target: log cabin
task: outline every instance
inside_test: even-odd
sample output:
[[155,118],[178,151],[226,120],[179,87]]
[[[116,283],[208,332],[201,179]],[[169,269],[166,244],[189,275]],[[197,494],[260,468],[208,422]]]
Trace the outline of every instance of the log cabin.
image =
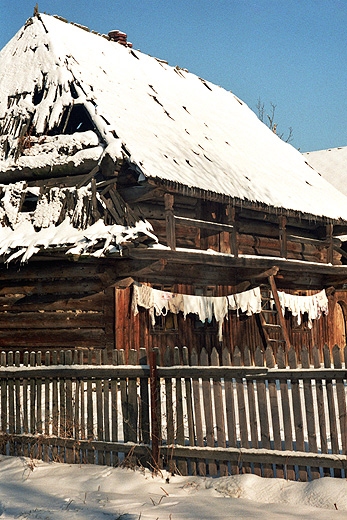
[[[105,36],[57,16],[35,13],[0,52],[0,350],[104,349],[107,354],[116,349],[179,347],[217,349],[248,346],[253,352],[257,346],[279,348],[332,345],[343,339],[346,307],[343,290],[347,277],[346,259],[340,238],[347,234],[347,198],[322,178],[300,153],[269,130],[243,101],[228,91],[184,69],[134,49],[123,32],[112,30]],[[305,296],[312,304],[324,292],[326,302],[313,317],[301,305]],[[240,301],[257,295],[256,311]],[[282,300],[287,294],[300,306],[299,312]],[[153,303],[158,295],[166,301],[159,307]],[[174,308],[166,302],[174,298],[181,303]]]

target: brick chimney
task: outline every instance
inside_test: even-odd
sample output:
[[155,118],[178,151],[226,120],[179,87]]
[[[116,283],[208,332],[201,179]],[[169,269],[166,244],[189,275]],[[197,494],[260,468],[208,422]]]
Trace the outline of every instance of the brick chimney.
[[127,34],[121,31],[117,30],[111,30],[108,34],[110,40],[114,41],[126,47],[132,47],[132,43],[128,42],[127,41]]

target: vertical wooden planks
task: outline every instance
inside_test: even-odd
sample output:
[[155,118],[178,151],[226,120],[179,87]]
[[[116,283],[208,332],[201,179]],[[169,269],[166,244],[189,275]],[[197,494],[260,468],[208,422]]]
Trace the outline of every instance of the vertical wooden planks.
[[[185,394],[187,409],[187,415],[188,437],[190,446],[195,446],[195,439],[194,420],[193,411],[192,388],[192,383],[190,378],[185,378]],[[189,365],[189,353],[187,347],[182,347],[182,359],[184,365]],[[190,463],[190,469],[189,474],[196,475],[196,461],[192,460]]]
[[[66,385],[65,378],[60,377],[59,382],[59,426],[58,433],[60,437],[66,438],[66,432],[67,428],[66,419]],[[59,364],[64,366],[65,362],[65,351],[60,350],[59,355]],[[59,453],[59,461],[64,461],[65,457],[65,449],[60,448]]]
[[[337,426],[336,417],[336,410],[335,406],[334,393],[333,383],[332,379],[328,378],[326,380],[326,384],[327,400],[329,415],[330,436],[331,442],[331,450],[333,454],[339,453],[338,438]],[[330,350],[328,346],[324,344],[323,350],[323,354],[324,364],[325,368],[331,368],[331,363]],[[335,477],[341,477],[341,469],[334,469],[333,473]]]
[[[174,451],[174,427],[173,400],[173,396],[172,379],[168,377],[169,378],[165,378],[165,395],[166,417],[166,441],[168,446],[172,446],[168,460],[168,468],[172,475],[175,473],[175,464],[173,459]],[[163,361],[164,366],[172,366],[173,362],[171,348],[167,346],[164,352]]]
[[[245,395],[244,390],[244,383],[242,378],[237,378],[236,381],[237,405],[238,411],[238,415],[240,435],[240,444],[242,448],[249,448],[248,423],[246,411]],[[241,366],[241,353],[237,345],[234,350],[234,359],[233,357],[234,366]],[[251,473],[251,467],[248,462],[242,462],[242,473]]]
[[[249,409],[249,427],[251,438],[251,446],[256,449],[259,447],[258,430],[258,424],[256,410],[256,399],[255,394],[254,381],[248,378],[246,383],[247,385],[248,411]],[[245,347],[244,352],[244,366],[252,366],[251,355],[249,347]],[[261,476],[261,465],[258,463],[253,463],[253,471],[255,475]]]
[[[277,395],[276,380],[274,379],[269,379],[268,384],[269,399],[270,405],[272,423],[273,441],[273,446],[275,450],[282,450],[282,445],[280,431],[280,423],[278,403]],[[273,352],[271,346],[268,346],[265,352],[265,356],[266,364],[268,368],[274,368],[275,364]],[[280,478],[284,478],[284,471],[282,465],[276,465],[276,477]]]
[[[50,380],[47,376],[44,381],[44,390],[45,394],[44,407],[44,433],[47,438],[50,434],[50,428],[51,420],[50,405],[52,398],[50,387]],[[49,447],[46,445],[44,445],[43,450],[43,460],[48,463],[50,459]],[[50,353],[46,351],[45,356],[45,366],[50,366]]]
[[[225,379],[224,382],[225,402],[226,414],[226,421],[228,436],[228,447],[237,447],[236,427],[235,404],[234,399],[234,395],[233,380]],[[222,352],[222,362],[223,366],[231,366],[231,362],[230,353],[228,349],[224,348]],[[233,475],[238,474],[238,466],[235,461],[231,461],[231,474]]]
[[[300,384],[299,380],[293,378],[291,381],[291,387],[293,407],[294,424],[295,432],[295,439],[296,437],[295,445],[296,451],[305,451],[304,441],[303,420],[301,401],[300,388]],[[293,347],[291,347],[288,352],[288,357],[289,365],[291,369],[297,369],[297,364],[296,353]],[[303,466],[299,466],[299,477],[300,481],[307,481],[307,469]]]
[[[211,392],[211,383],[209,377],[202,377],[202,387],[204,410],[206,433],[206,442],[207,446],[211,447],[215,446],[214,430],[213,417],[212,399]],[[216,463],[214,459],[208,459],[208,471],[211,476],[217,476],[217,467]],[[200,362],[201,366],[209,366],[208,354],[205,348],[201,349]]]
[[[8,431],[10,435],[15,433],[15,392],[14,394],[15,383],[13,379],[8,379],[8,407],[9,411],[8,418]],[[7,362],[8,366],[13,366],[14,359],[13,358],[13,352],[8,352],[8,360]],[[10,441],[9,452],[10,456],[15,454],[14,447],[14,443]]]
[[[126,379],[120,378],[120,388],[121,402],[122,414],[123,432],[123,436],[124,442],[129,442],[129,429],[128,406],[128,402],[127,383]],[[125,350],[118,350],[118,365],[125,365]]]
[[[23,433],[29,433],[28,409],[28,379],[24,377],[23,382],[23,398],[22,402],[23,410]],[[24,352],[23,357],[23,365],[28,367],[29,363],[29,352]],[[29,456],[28,445],[26,440],[23,444],[23,456]]]
[[[213,377],[213,385],[214,407],[215,412],[216,434],[217,446],[223,448],[227,447],[226,446],[225,420],[223,403],[222,384],[221,380]],[[220,476],[228,476],[228,461],[219,461],[219,470]],[[220,366],[219,355],[215,347],[214,349],[213,347],[211,355],[211,366]]]
[[[291,413],[289,397],[288,385],[287,381],[280,379],[280,389],[282,410],[282,414],[284,434],[284,447],[286,451],[293,451],[293,438],[291,418]],[[277,352],[277,364],[279,369],[286,369],[286,363],[285,361],[286,357],[285,352],[282,346],[280,346]],[[295,475],[294,466],[290,464],[286,464],[285,468],[286,470],[286,475],[285,475],[288,480],[295,480]]]
[[[182,378],[175,378],[176,396],[176,436],[175,434],[177,444],[183,446],[185,445],[184,416],[183,407],[183,401]],[[188,475],[188,468],[186,460],[178,457],[177,462],[177,466],[178,470],[181,475]],[[176,347],[174,350],[174,364],[178,367],[181,363],[179,349]]]
[[[137,378],[128,378],[128,413],[129,437],[129,441],[136,443],[138,439],[138,407],[137,384]],[[137,351],[134,349],[129,349],[129,358],[128,363],[131,365],[137,365]]]
[[[86,406],[87,416],[86,420],[87,426],[87,439],[90,441],[94,439],[94,418],[93,395],[93,382],[89,377],[86,384],[87,388],[87,394],[86,398],[87,401]],[[91,448],[88,449],[87,457],[88,463],[94,464],[95,458],[94,450]],[[92,352],[88,350],[88,364],[92,364]]]
[[[35,378],[30,378],[29,381],[30,408],[30,423],[29,430],[32,435],[35,435],[36,431],[36,383]],[[30,361],[30,366],[33,367],[36,365],[35,352],[31,352],[29,357]],[[30,456],[35,456],[35,453],[31,450],[35,449],[31,445],[30,452]]]
[[[43,429],[42,428],[42,391],[43,381],[41,377],[35,378],[36,382],[36,430],[37,434],[42,434]],[[36,364],[38,367],[42,366],[42,354],[40,351],[36,353]],[[37,448],[37,458],[42,460],[42,445],[39,441]]]
[[[140,408],[139,415],[140,413],[139,426],[139,441],[149,445],[150,441],[150,423],[149,419],[150,413],[149,397],[149,393],[148,378],[140,378]],[[139,353],[139,365],[147,365],[147,353],[145,348],[140,348]]]
[[[200,382],[199,378],[192,378],[193,396],[193,401],[195,421],[196,435],[196,442],[197,446],[204,447],[204,440],[202,418],[202,405],[200,397]],[[198,474],[202,476],[206,476],[206,462],[202,459],[198,459],[197,464],[197,468]],[[191,353],[191,366],[198,366],[199,364],[197,352],[194,348]]]
[[[267,449],[271,449],[270,440],[269,425],[269,421],[267,403],[267,394],[266,385],[265,381],[260,380],[256,382],[257,390],[258,406],[260,426],[261,442],[261,447]],[[255,352],[255,366],[264,366],[264,361],[263,352],[258,346]],[[273,477],[273,472],[272,468],[270,464],[265,463],[263,466],[263,473],[264,477]]]
[[[16,413],[15,420],[15,433],[19,435],[22,431],[22,424],[21,419],[23,414],[21,413],[23,412],[21,400],[21,384],[20,380],[16,378],[15,383],[15,415]],[[17,455],[19,456],[23,454],[23,443],[18,442],[15,450]],[[20,366],[20,354],[17,350],[15,353],[15,366],[18,367]]]
[[[95,387],[96,409],[96,437],[98,441],[103,441],[103,381],[99,377],[95,379]],[[97,462],[100,466],[104,464],[104,454],[103,450],[97,450]],[[95,361],[97,366],[101,366],[101,352],[99,348],[95,353]]]
[[[307,431],[308,437],[308,447],[310,452],[314,453],[318,453],[317,444],[315,422],[314,404],[313,401],[312,385],[310,380],[304,380],[303,384],[304,386],[305,409],[304,410],[306,414]],[[304,346],[301,352],[302,367],[307,369],[310,368],[309,355],[309,350]],[[319,468],[313,466],[310,468],[311,478],[316,479],[320,477]]]
[[[341,436],[342,453],[347,456],[347,422],[346,399],[345,391],[344,382],[342,378],[336,381],[336,388],[338,408],[338,412],[340,428]],[[333,357],[334,367],[338,369],[342,368],[341,356],[341,352],[338,346],[336,344],[333,348]],[[347,352],[346,346],[344,351]]]
[[[322,453],[328,453],[327,439],[326,422],[324,402],[325,400],[323,388],[323,383],[322,379],[317,378],[315,382],[316,384],[316,399],[318,415],[319,422],[320,444],[320,448]],[[321,368],[321,365],[319,357],[319,351],[317,347],[313,347],[312,353],[314,368],[318,369]],[[324,476],[330,476],[330,471],[324,467],[323,470]]]
[[[103,403],[104,429],[103,434],[105,443],[110,441],[110,380],[106,378],[103,382]],[[110,355],[105,348],[102,352],[102,361],[103,365],[108,365]],[[111,455],[110,450],[105,448],[105,453],[104,457],[105,457],[104,463],[109,466],[111,463]]]
[[[73,407],[72,379],[68,377],[65,381],[66,397],[66,423],[65,434],[66,438],[74,438],[74,430]],[[74,454],[74,448],[67,446],[66,449],[66,455],[65,455],[67,463],[73,463],[75,459]],[[72,365],[72,354],[71,350],[67,350],[65,354],[65,365]]]
[[[111,394],[111,440],[117,442],[118,440],[118,379],[112,377],[111,382],[111,390],[110,388]],[[118,365],[118,351],[114,350],[112,353],[112,361],[114,365]],[[112,457],[112,462],[115,467],[118,462],[118,453],[113,452]]]
[[[7,383],[6,379],[1,379],[1,431],[6,433],[7,429],[7,416],[8,412],[7,405]],[[1,352],[0,357],[0,366],[6,366],[6,354],[5,352]],[[6,454],[6,444],[3,449]]]

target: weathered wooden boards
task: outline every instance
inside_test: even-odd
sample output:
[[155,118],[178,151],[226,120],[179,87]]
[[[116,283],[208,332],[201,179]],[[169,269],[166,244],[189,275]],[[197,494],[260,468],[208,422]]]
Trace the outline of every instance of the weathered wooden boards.
[[[25,352],[22,364],[18,353],[0,353],[0,431],[2,453],[75,463],[85,462],[110,465],[143,463],[154,469],[165,468],[173,473],[215,476],[250,472],[267,477],[273,476],[304,481],[326,475],[345,478],[347,467],[347,428],[346,397],[347,373],[340,349],[334,347],[331,358],[329,349],[325,347],[323,363],[319,360],[319,351],[313,348],[311,360],[307,349],[302,350],[300,366],[294,348],[288,352],[289,368],[280,349],[276,360],[271,349],[255,351],[255,365],[247,348],[242,351],[236,348],[232,359],[226,348],[220,356],[215,348],[209,356],[204,348],[199,356],[195,350],[168,347],[162,357],[158,351],[151,358],[155,371],[148,366],[146,350],[131,350],[126,360],[124,351],[115,351],[111,362],[102,351],[89,351],[84,357],[81,352],[63,351],[44,354]],[[157,448],[153,456],[154,434]],[[151,373],[157,377],[152,381]]]

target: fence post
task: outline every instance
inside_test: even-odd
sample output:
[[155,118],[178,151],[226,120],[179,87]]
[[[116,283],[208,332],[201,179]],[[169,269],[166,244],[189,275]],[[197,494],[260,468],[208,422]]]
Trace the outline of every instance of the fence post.
[[152,350],[149,353],[150,381],[151,405],[151,435],[152,455],[154,466],[155,472],[159,467],[159,426],[157,406],[158,406],[158,396],[157,373],[157,367],[156,352]]

